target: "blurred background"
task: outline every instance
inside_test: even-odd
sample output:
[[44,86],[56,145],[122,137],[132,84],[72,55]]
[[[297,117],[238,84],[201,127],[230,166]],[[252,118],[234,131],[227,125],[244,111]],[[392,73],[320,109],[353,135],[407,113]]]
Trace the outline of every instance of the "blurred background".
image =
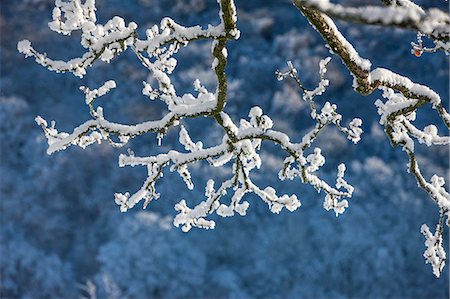
[[[130,51],[108,64],[97,63],[81,81],[72,75],[51,73],[16,51],[17,41],[28,38],[39,52],[47,52],[49,57],[63,59],[80,56],[83,51],[77,34],[63,38],[47,28],[54,2],[50,0],[0,0],[0,52],[1,56],[0,101],[0,224],[1,298],[77,298],[95,295],[102,298],[449,298],[448,263],[440,279],[435,278],[422,256],[426,246],[419,227],[424,223],[434,228],[438,220],[438,209],[406,171],[407,156],[398,148],[393,149],[385,136],[373,102],[381,96],[377,92],[365,98],[351,90],[352,78],[337,56],[333,56],[327,75],[332,84],[318,102],[334,102],[347,122],[356,117],[363,119],[363,140],[354,146],[333,128],[324,131],[317,143],[328,160],[320,175],[331,180],[339,163],[346,162],[348,180],[356,189],[348,210],[339,218],[322,208],[324,195],[298,181],[281,182],[276,178],[285,156],[269,144],[263,146],[263,169],[254,172],[254,179],[262,187],[273,185],[280,193],[297,194],[303,206],[293,213],[284,210],[278,215],[272,214],[264,203],[253,195],[247,196],[250,206],[246,217],[221,218],[213,215],[217,228],[212,231],[193,229],[187,234],[172,226],[175,203],[184,198],[190,206],[204,199],[204,186],[208,178],[221,178],[229,173],[230,168],[214,169],[202,164],[193,168],[195,191],[187,190],[181,178],[168,172],[157,186],[162,197],[144,210],[139,206],[123,214],[114,202],[114,192],[136,191],[145,179],[146,168],[118,168],[118,155],[131,148],[139,155],[152,155],[173,148],[179,149],[177,130],[171,130],[159,148],[153,134],[133,140],[127,148],[114,149],[107,144],[95,145],[83,150],[75,146],[51,156],[46,155],[47,143],[42,131],[34,122],[35,115],[56,120],[58,129],[68,131],[90,118],[80,85],[96,88],[109,79],[115,79],[119,87],[100,100],[107,118],[128,123],[160,118],[166,111],[161,103],[148,101],[141,93],[142,83],[149,75]],[[245,117],[252,106],[258,105],[275,121],[275,127],[297,140],[312,126],[307,107],[293,82],[276,80],[275,70],[285,68],[287,60],[292,60],[307,87],[313,88],[318,81],[318,62],[329,55],[321,38],[288,0],[236,0],[241,38],[229,44],[229,103],[225,109],[235,120]],[[417,58],[410,53],[410,42],[415,40],[415,32],[362,26],[338,22],[338,26],[363,57],[370,59],[375,67],[389,68],[435,90],[448,105],[449,83],[448,55],[438,53]],[[215,0],[96,0],[98,21],[102,24],[116,15],[138,23],[141,33],[167,15],[183,25],[218,23],[217,5]],[[179,94],[192,90],[192,82],[197,78],[211,90],[215,88],[215,78],[211,70],[210,42],[192,42],[177,54],[178,64],[173,79]],[[449,147],[419,147],[418,157],[427,180],[435,173],[448,178]],[[222,132],[209,120],[184,121],[193,139],[211,146],[220,140]],[[419,128],[439,120],[429,108],[420,110],[417,123]],[[422,0],[417,3],[447,10],[448,2]],[[338,2],[354,5],[380,2],[347,0]],[[447,134],[445,127],[439,123],[440,134]]]

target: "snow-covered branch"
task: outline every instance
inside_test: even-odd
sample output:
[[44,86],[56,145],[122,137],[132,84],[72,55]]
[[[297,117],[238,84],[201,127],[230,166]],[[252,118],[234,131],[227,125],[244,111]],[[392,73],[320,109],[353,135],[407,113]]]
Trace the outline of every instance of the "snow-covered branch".
[[425,238],[426,249],[423,255],[426,259],[426,263],[430,263],[432,265],[433,271],[436,277],[440,277],[441,274],[445,265],[446,258],[446,254],[443,245],[443,214],[441,213],[440,220],[436,227],[436,230],[434,234],[430,231],[429,227],[425,224],[422,224],[421,231]]
[[440,48],[447,52],[450,50],[450,18],[449,14],[438,9],[434,8],[426,10],[410,1],[393,1],[387,6],[364,6],[354,7],[331,3],[329,0],[296,0],[295,4],[318,10],[332,18],[369,25],[376,25],[402,28],[415,30],[427,36],[433,40],[438,48]]
[[[242,198],[251,192],[265,202],[273,213],[278,213],[284,208],[292,212],[302,205],[296,195],[278,195],[273,187],[260,187],[251,179],[251,173],[262,166],[260,154],[262,144],[271,142],[279,147],[285,155],[284,164],[278,175],[280,180],[297,179],[325,194],[324,209],[333,210],[337,217],[345,211],[354,189],[344,178],[346,168],[344,164],[337,166],[336,182],[326,182],[319,172],[326,161],[321,149],[312,145],[326,126],[334,126],[352,142],[357,143],[361,138],[362,119],[354,118],[345,127],[335,104],[327,102],[321,106],[314,100],[323,94],[330,83],[326,77],[327,65],[331,58],[321,60],[319,66],[320,80],[315,88],[306,88],[292,62],[288,62],[288,70],[276,72],[278,80],[291,79],[295,81],[304,100],[309,106],[313,127],[299,140],[293,141],[284,133],[273,129],[273,120],[258,107],[253,107],[246,118],[235,122],[225,109],[229,97],[226,67],[228,62],[228,42],[238,39],[240,34],[237,25],[237,12],[233,0],[218,0],[219,12],[216,25],[184,27],[168,17],[145,31],[145,39],[140,39],[136,24],[132,22],[127,25],[121,17],[114,17],[103,25],[97,23],[95,0],[76,0],[68,1],[56,0],[50,29],[64,35],[69,35],[75,31],[81,31],[81,44],[87,50],[80,57],[65,61],[54,60],[36,51],[28,40],[20,41],[17,46],[19,52],[35,58],[36,62],[52,71],[70,72],[79,77],[85,76],[89,68],[97,61],[108,63],[129,48],[154,79],[157,86],[143,81],[142,94],[151,99],[164,101],[168,111],[161,119],[131,125],[113,122],[107,119],[98,99],[117,87],[114,80],[109,80],[96,89],[81,86],[91,118],[70,132],[59,132],[54,121],[49,125],[40,115],[35,120],[42,127],[49,145],[47,152],[51,154],[74,145],[84,147],[105,141],[115,147],[124,147],[133,138],[148,133],[156,133],[159,142],[169,130],[178,127],[180,143],[186,151],[171,150],[155,155],[137,157],[132,151],[119,155],[119,166],[147,166],[147,176],[140,189],[133,193],[115,193],[115,201],[124,212],[142,202],[144,208],[153,200],[159,198],[157,183],[167,170],[178,173],[189,189],[193,189],[194,185],[189,169],[193,164],[205,161],[213,168],[222,167],[230,170],[229,178],[217,185],[209,179],[205,188],[205,200],[191,208],[184,198],[175,207],[178,213],[173,222],[187,232],[193,227],[211,229],[216,225],[210,214],[228,217],[237,214],[244,216],[250,204]],[[294,0],[295,5],[322,36],[331,50],[340,57],[353,76],[355,90],[366,95],[381,89],[385,101],[376,101],[380,120],[392,145],[400,145],[409,157],[409,170],[415,177],[419,186],[428,193],[440,210],[440,224],[434,236],[426,226],[422,230],[427,239],[425,256],[437,277],[441,273],[445,257],[442,247],[442,224],[446,216],[449,225],[450,195],[444,188],[445,180],[435,174],[428,182],[422,175],[414,152],[415,142],[427,145],[450,145],[450,137],[439,135],[437,127],[432,124],[421,129],[413,123],[420,107],[429,103],[449,129],[450,115],[443,106],[440,96],[428,87],[414,82],[408,78],[382,68],[373,69],[370,60],[363,58],[339,31],[331,17],[369,24],[411,28],[434,39],[437,46],[448,42],[448,14],[435,10],[425,11],[408,0],[385,1],[388,7],[346,7],[323,0]],[[211,40],[212,69],[217,80],[216,90],[212,93],[197,79],[193,82],[194,92],[179,94],[170,77],[177,65],[175,54],[190,43],[201,39]],[[202,141],[194,142],[185,126],[181,126],[183,119],[202,117],[212,119],[223,131],[221,143],[205,148]],[[415,48],[424,51],[420,38]]]
[[[429,182],[423,177],[414,152],[414,139],[428,146],[435,145],[449,145],[450,137],[446,136],[439,136],[435,125],[430,125],[421,130],[415,127],[412,123],[415,119],[420,107],[426,104],[430,104],[447,128],[450,128],[450,115],[443,106],[440,96],[429,87],[413,82],[408,78],[383,68],[377,68],[371,71],[371,61],[361,58],[356,50],[339,31],[330,16],[371,24],[399,25],[417,29],[437,39],[442,38],[448,42],[449,18],[447,14],[436,10],[424,11],[409,1],[397,1],[400,3],[393,3],[388,7],[372,7],[350,8],[332,4],[328,1],[304,0],[294,0],[295,6],[307,17],[310,22],[321,35],[333,52],[338,55],[354,77],[354,87],[356,91],[366,95],[377,89],[382,91],[386,102],[379,100],[375,103],[380,115],[380,124],[384,125],[386,133],[393,146],[401,145],[409,159],[409,166],[408,170],[416,179],[418,186],[423,189],[438,206],[441,214],[441,218],[450,216],[450,195],[444,187],[445,182],[443,178],[434,175]],[[439,272],[433,262],[433,273],[438,277],[443,265],[444,258],[439,263]],[[436,19],[426,19],[436,14],[440,16]]]
[[[120,166],[131,166],[142,165],[147,166],[149,175],[141,189],[134,194],[116,194],[116,201],[123,211],[133,207],[141,200],[145,200],[145,207],[151,199],[159,197],[154,188],[155,181],[160,178],[162,169],[167,166],[171,165],[170,170],[178,172],[190,190],[194,186],[187,166],[206,159],[212,167],[221,167],[228,163],[232,162],[232,177],[223,183],[218,190],[214,190],[214,183],[211,179],[207,185],[205,193],[207,200],[200,203],[193,208],[189,208],[184,199],[175,207],[180,213],[174,220],[175,225],[182,225],[184,231],[188,231],[192,227],[213,228],[215,223],[206,217],[214,212],[221,216],[232,216],[235,212],[244,216],[249,202],[240,203],[241,198],[247,193],[254,193],[269,205],[272,212],[277,213],[284,207],[291,211],[299,207],[300,203],[295,195],[277,197],[272,187],[260,188],[250,179],[250,171],[260,168],[262,163],[259,153],[262,141],[271,141],[279,145],[289,155],[285,160],[284,167],[279,174],[280,179],[293,179],[298,176],[304,183],[309,184],[319,191],[323,190],[326,194],[324,206],[327,210],[333,209],[337,215],[343,213],[348,204],[344,198],[351,198],[354,189],[344,180],[345,165],[341,164],[338,169],[338,173],[335,187],[330,186],[315,173],[325,162],[320,149],[315,147],[313,154],[303,155],[324,127],[332,123],[339,127],[350,139],[357,143],[363,130],[359,128],[361,121],[357,118],[350,123],[350,128],[345,128],[340,125],[341,115],[337,114],[335,105],[331,105],[327,102],[318,114],[313,117],[317,122],[316,126],[297,143],[292,143],[286,134],[271,129],[273,124],[269,117],[258,107],[251,108],[249,115],[249,120],[241,119],[239,127],[234,124],[225,112],[220,112],[224,127],[229,129],[231,133],[226,133],[221,144],[204,149],[201,142],[194,143],[185,128],[181,126],[179,142],[190,152],[184,153],[173,150],[165,154],[149,157],[136,157],[132,155],[120,155]],[[233,188],[234,194],[228,207],[219,200],[226,195]]]
[[[232,163],[232,177],[215,190],[213,181],[207,182],[206,200],[193,208],[188,208],[185,201],[181,201],[176,208],[180,213],[175,220],[176,225],[182,225],[185,231],[193,227],[212,228],[215,222],[206,218],[215,211],[222,216],[230,216],[237,212],[243,216],[249,204],[240,200],[247,193],[254,193],[267,203],[272,211],[278,213],[283,206],[292,211],[300,206],[300,202],[295,195],[278,196],[272,187],[260,188],[250,179],[250,172],[261,167],[260,149],[263,140],[277,143],[288,155],[283,168],[280,172],[280,179],[293,179],[298,176],[305,183],[311,185],[319,191],[323,190],[326,194],[324,207],[335,211],[336,215],[341,214],[348,205],[346,198],[352,197],[353,188],[344,179],[345,165],[339,165],[335,188],[323,180],[316,173],[325,162],[320,149],[316,147],[310,155],[306,153],[323,128],[330,124],[334,125],[355,143],[359,141],[361,133],[361,120],[356,119],[351,122],[348,128],[341,126],[341,116],[336,112],[337,107],[327,102],[318,112],[313,98],[321,95],[329,83],[325,76],[328,58],[320,62],[320,81],[318,87],[311,91],[302,88],[304,100],[310,103],[312,119],[317,123],[303,138],[301,142],[293,143],[286,134],[272,130],[273,122],[259,107],[251,108],[248,120],[241,119],[238,127],[224,110],[228,98],[226,69],[227,61],[227,41],[239,38],[239,32],[236,26],[236,9],[232,0],[219,0],[220,24],[216,26],[208,25],[206,30],[196,26],[186,28],[165,17],[158,26],[154,26],[146,31],[147,40],[140,40],[136,31],[137,25],[131,22],[127,28],[123,19],[114,17],[104,25],[96,24],[95,5],[93,1],[82,2],[75,0],[71,2],[56,1],[50,28],[66,36],[76,30],[82,30],[81,43],[88,50],[81,58],[64,62],[56,62],[35,51],[28,40],[19,42],[18,49],[27,56],[34,56],[38,63],[58,72],[70,71],[80,77],[86,74],[87,68],[100,57],[102,61],[109,63],[111,59],[128,48],[132,49],[144,67],[149,70],[158,83],[157,89],[145,81],[142,93],[152,99],[160,99],[166,103],[169,111],[162,119],[131,125],[111,122],[105,116],[102,106],[95,106],[98,98],[105,95],[117,85],[112,79],[95,89],[81,86],[92,118],[74,129],[72,133],[60,132],[56,129],[54,120],[49,127],[46,120],[38,116],[35,120],[43,129],[48,141],[48,155],[74,145],[84,147],[105,141],[116,147],[124,147],[131,138],[147,133],[157,133],[160,140],[171,127],[177,126],[182,119],[206,116],[213,118],[224,130],[223,143],[204,149],[202,142],[193,142],[185,127],[180,128],[180,142],[188,152],[169,151],[168,153],[145,157],[137,157],[132,153],[119,156],[120,167],[141,165],[147,167],[148,176],[140,189],[132,195],[117,193],[115,199],[122,212],[130,209],[143,199],[145,208],[151,200],[160,197],[156,190],[156,182],[161,178],[166,167],[170,166],[170,171],[177,171],[190,190],[194,187],[188,167],[192,164],[205,160],[213,167],[221,167]],[[177,65],[173,54],[192,41],[205,38],[212,39],[213,70],[217,78],[217,88],[215,93],[209,92],[198,79],[194,81],[195,96],[189,93],[179,96],[169,76]],[[229,206],[220,201],[230,187],[234,192]],[[300,82],[297,72],[291,63],[287,73]]]

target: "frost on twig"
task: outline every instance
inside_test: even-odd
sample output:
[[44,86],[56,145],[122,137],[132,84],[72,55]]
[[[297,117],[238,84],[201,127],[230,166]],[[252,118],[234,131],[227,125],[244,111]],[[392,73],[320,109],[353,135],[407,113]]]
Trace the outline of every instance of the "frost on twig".
[[445,251],[443,247],[442,230],[442,224],[438,224],[436,230],[434,234],[430,231],[429,227],[424,223],[421,228],[421,231],[425,238],[426,251],[423,253],[427,263],[431,264],[432,268],[433,268],[433,272],[436,277],[440,277],[441,274],[445,265],[446,255]]
[[[320,81],[317,87],[311,91],[306,89],[298,76],[298,72],[293,66],[291,62],[288,62],[288,70],[284,72],[277,71],[276,73],[279,80],[290,77],[294,79],[303,92],[303,100],[309,103],[311,112],[311,118],[316,121],[315,127],[303,137],[299,146],[304,150],[310,146],[322,129],[330,124],[334,124],[340,131],[346,135],[348,139],[355,143],[358,142],[363,131],[360,127],[362,123],[361,119],[356,118],[351,121],[348,128],[341,126],[341,122],[342,116],[337,113],[337,105],[326,102],[318,114],[316,106],[313,98],[323,93],[330,82],[325,78],[326,66],[332,58],[329,57],[320,61],[319,66]],[[307,156],[306,159],[302,155],[301,167],[297,170],[292,168],[292,164],[296,161],[289,157],[285,160],[285,168],[279,173],[280,179],[293,179],[299,172],[303,182],[311,184],[319,191],[323,189],[327,194],[324,203],[324,208],[327,210],[333,209],[337,216],[343,213],[349,202],[345,199],[338,201],[342,198],[351,198],[353,191],[353,187],[348,184],[343,178],[345,170],[345,164],[338,165],[338,175],[336,183],[336,188],[332,188],[312,173],[316,171],[325,163],[325,158],[322,156],[320,148],[315,148],[313,153]],[[337,191],[342,187],[345,191]]]

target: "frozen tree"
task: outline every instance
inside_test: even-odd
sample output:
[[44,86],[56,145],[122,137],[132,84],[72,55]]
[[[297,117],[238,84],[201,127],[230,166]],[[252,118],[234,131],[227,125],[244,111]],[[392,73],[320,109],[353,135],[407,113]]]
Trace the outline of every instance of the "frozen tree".
[[[83,56],[66,61],[54,60],[35,50],[27,39],[18,43],[19,52],[35,58],[36,62],[52,71],[69,72],[80,78],[86,75],[89,68],[100,61],[108,63],[125,51],[130,50],[150,73],[153,83],[143,81],[142,94],[152,100],[162,100],[167,106],[167,113],[160,120],[151,120],[131,125],[109,121],[97,101],[117,86],[111,79],[98,88],[80,87],[92,118],[68,133],[57,131],[54,120],[50,124],[39,115],[35,120],[43,129],[49,145],[47,153],[51,154],[75,144],[82,148],[105,141],[116,147],[126,147],[131,139],[147,133],[155,133],[159,145],[170,129],[179,131],[179,141],[186,151],[173,150],[153,156],[136,156],[131,149],[119,156],[119,166],[146,166],[148,175],[141,188],[133,193],[115,193],[115,200],[123,213],[142,201],[144,209],[151,201],[160,198],[155,186],[166,169],[178,172],[190,190],[194,188],[189,167],[204,160],[212,167],[222,167],[231,171],[229,177],[218,184],[208,179],[205,190],[206,199],[193,206],[181,199],[174,207],[178,212],[173,223],[187,233],[192,227],[211,229],[216,226],[210,215],[214,213],[224,217],[246,214],[249,203],[242,198],[248,193],[253,193],[266,203],[273,213],[278,213],[284,208],[294,212],[302,204],[296,195],[278,195],[274,187],[259,187],[251,178],[251,173],[262,166],[260,151],[263,143],[274,143],[285,153],[284,165],[279,172],[279,180],[298,179],[325,194],[323,205],[326,210],[333,210],[337,217],[347,208],[354,189],[344,178],[346,167],[343,163],[338,166],[335,183],[325,180],[318,171],[326,163],[321,149],[312,145],[325,127],[334,126],[348,139],[354,143],[360,141],[362,120],[356,117],[345,125],[336,104],[328,102],[320,106],[315,99],[322,95],[330,83],[326,76],[330,56],[320,61],[319,70],[320,80],[315,88],[306,88],[294,64],[288,61],[286,70],[275,72],[278,80],[294,80],[302,99],[309,107],[314,126],[299,140],[292,140],[283,132],[273,129],[273,121],[258,107],[251,108],[246,119],[235,120],[225,111],[227,101],[232,99],[227,92],[228,42],[239,39],[240,33],[237,27],[237,11],[233,0],[218,0],[219,12],[215,25],[184,27],[168,17],[145,31],[145,37],[139,36],[137,24],[116,16],[102,25],[97,23],[95,0],[76,0],[68,1],[56,0],[49,28],[65,36],[77,31],[81,32],[81,44],[86,50]],[[370,60],[363,58],[338,29],[333,19],[369,25],[376,25],[411,29],[417,31],[417,41],[412,43],[412,53],[417,56],[438,51],[449,52],[449,15],[437,9],[423,9],[409,0],[382,0],[379,6],[350,7],[332,3],[327,0],[294,0],[293,4],[307,19],[323,38],[331,53],[338,56],[353,76],[353,89],[366,96],[376,90],[381,90],[383,99],[375,103],[387,137],[393,146],[401,146],[409,158],[408,170],[415,178],[419,187],[425,190],[438,207],[440,216],[435,234],[424,224],[421,230],[426,239],[425,261],[432,264],[434,274],[440,277],[446,258],[442,243],[444,224],[450,225],[450,195],[444,187],[444,178],[435,175],[428,179],[423,176],[415,152],[415,145],[419,143],[428,146],[450,144],[450,137],[439,135],[435,123],[420,129],[414,125],[416,115],[426,104],[434,109],[448,130],[450,126],[450,117],[439,95],[428,87],[414,82],[408,78],[383,68],[373,68]],[[217,86],[215,91],[209,91],[197,78],[193,83],[194,93],[179,94],[171,79],[171,75],[177,64],[176,53],[197,40],[211,40],[212,69],[216,77]],[[201,141],[193,141],[182,120],[201,117],[210,118],[220,127],[223,136],[218,144],[208,147]],[[423,38],[428,38],[433,46],[423,47]]]

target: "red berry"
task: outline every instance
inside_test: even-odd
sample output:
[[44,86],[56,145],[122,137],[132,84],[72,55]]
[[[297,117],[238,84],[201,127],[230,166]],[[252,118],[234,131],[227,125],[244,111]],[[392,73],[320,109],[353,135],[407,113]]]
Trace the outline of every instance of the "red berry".
[[415,48],[414,50],[414,54],[416,57],[420,57],[422,55],[423,51],[423,50],[419,48]]

